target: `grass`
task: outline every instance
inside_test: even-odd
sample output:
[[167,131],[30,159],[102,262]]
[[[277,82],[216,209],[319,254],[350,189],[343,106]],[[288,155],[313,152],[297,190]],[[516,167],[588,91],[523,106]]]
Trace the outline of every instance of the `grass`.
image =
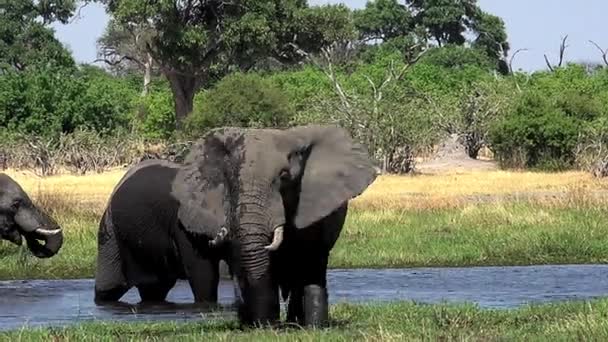
[[[608,263],[608,223],[608,200],[589,196],[591,190],[608,188],[608,182],[596,180],[584,173],[572,172],[556,174],[492,171],[493,172],[404,177],[390,176],[380,177],[364,194],[353,201],[344,230],[330,257],[330,268],[361,268],[431,266],[517,265],[580,263]],[[65,242],[59,254],[49,259],[36,259],[24,247],[19,248],[7,242],[0,242],[0,279],[49,278],[81,278],[94,276],[98,222],[108,196],[123,174],[121,169],[109,173],[86,176],[56,176],[40,179],[24,173],[9,172],[40,205],[48,210],[65,229]],[[501,194],[555,190],[565,195],[558,198],[507,200],[478,203],[462,196],[480,194]]]
[[[570,204],[565,206],[523,203],[495,203],[479,205],[472,204],[458,208],[419,210],[410,209],[375,211],[351,210],[343,232],[331,254],[330,266],[334,268],[437,266],[510,265],[577,263],[603,263],[608,261],[607,225],[608,205],[594,206],[583,203],[577,206]],[[19,248],[7,242],[0,243],[0,279],[49,278],[73,278],[94,277],[98,215],[93,211],[71,211],[67,208],[53,214],[65,229],[65,242],[59,254],[49,259],[36,259],[23,247]]]
[[497,341],[501,340],[534,341],[542,340],[563,341],[581,340],[590,341],[604,341],[608,339],[608,300],[594,300],[596,301],[528,306],[512,310],[484,310],[472,305],[426,305],[407,302],[386,304],[357,305],[341,304],[332,306],[330,314],[334,322],[331,328],[321,330],[289,328],[254,330],[241,330],[235,321],[212,321],[185,323],[168,322],[158,323],[88,323],[65,328],[43,328],[18,330],[0,334],[0,339],[10,341],[113,341],[117,340],[176,341],[212,340],[217,341],[348,341],[356,340],[377,341],[431,340],[436,341],[452,340],[465,341]]
[[[372,267],[511,265],[584,263],[608,263],[608,223],[608,200],[592,196],[594,190],[608,190],[608,180],[597,180],[582,172],[550,173],[489,171],[429,176],[382,176],[352,203],[345,228],[331,255],[331,267],[349,268]],[[208,337],[214,340],[280,340],[323,341],[482,340],[608,340],[608,299],[594,301],[530,306],[514,310],[484,310],[472,305],[423,305],[406,302],[402,303],[363,305],[338,304],[331,307],[331,316],[336,321],[332,328],[321,330],[282,329],[241,331],[235,321],[116,323],[85,323],[66,328],[24,329],[0,334],[0,340],[14,341],[49,340],[60,341],[149,340],[200,340]],[[124,174],[124,170],[115,170],[104,174],[84,176],[58,176],[38,178],[28,173],[8,171],[39,204],[51,213],[65,229],[65,243],[58,255],[49,259],[36,259],[23,247],[19,248],[0,241],[0,279],[44,278],[48,279],[93,277],[96,257],[96,232],[100,215],[114,186]],[[515,194],[551,194],[543,197],[500,197]],[[480,203],[476,197],[482,197],[492,200]],[[563,196],[552,197],[553,192]]]

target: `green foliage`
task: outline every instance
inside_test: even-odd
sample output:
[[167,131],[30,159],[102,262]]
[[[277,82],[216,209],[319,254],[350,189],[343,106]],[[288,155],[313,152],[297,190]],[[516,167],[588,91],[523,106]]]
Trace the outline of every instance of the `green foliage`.
[[491,147],[500,163],[507,167],[526,167],[557,170],[571,167],[574,161],[574,149],[576,145],[581,122],[576,118],[569,116],[560,108],[538,92],[529,92],[524,95],[515,107],[514,111],[494,126],[490,133]]
[[436,41],[439,45],[452,44],[462,45],[466,41],[464,34],[478,15],[480,11],[475,0],[462,0],[458,1],[452,0],[406,0],[406,2],[414,12],[416,25],[423,28],[427,32],[428,36]]
[[313,98],[327,93],[331,93],[332,89],[329,81],[324,73],[316,68],[308,66],[298,70],[271,74],[268,78],[288,99],[289,103],[296,112],[303,112],[307,111]]
[[83,91],[77,96],[78,102],[74,107],[73,121],[69,130],[63,130],[68,132],[72,131],[77,127],[86,127],[102,133],[107,132],[111,132],[117,129],[128,129],[132,118],[131,114],[133,110],[133,101],[139,94],[138,90],[124,80],[120,78],[113,77],[101,69],[94,67],[85,67],[79,74],[79,79],[83,84]]
[[257,127],[282,127],[287,126],[293,114],[287,97],[275,86],[268,80],[256,74],[235,73],[225,78],[208,91],[204,92],[197,98],[195,110],[186,122],[186,130],[192,134],[199,134],[213,127],[222,126]]
[[170,82],[176,104],[176,113],[178,125],[192,111],[194,96],[199,89],[214,76],[223,76],[235,70],[247,70],[268,57],[272,57],[284,63],[293,63],[303,60],[302,48],[305,52],[318,52],[320,48],[336,40],[355,36],[349,9],[343,5],[337,5],[309,8],[305,1],[280,0],[247,0],[236,3],[216,2],[204,2],[193,6],[188,2],[176,2],[172,0],[117,0],[113,1],[97,0],[106,4],[116,24],[128,29],[134,25],[143,32],[151,28],[156,32],[149,37],[150,52],[155,61],[161,66]]
[[6,72],[0,76],[0,127],[26,132],[49,135],[56,135],[62,132],[70,133],[78,127],[87,127],[102,132],[111,131],[120,127],[128,127],[130,120],[131,102],[136,92],[120,79],[115,78],[88,66],[79,72],[53,69],[26,70],[21,72]]
[[485,51],[486,55],[490,57],[494,62],[494,68],[503,74],[509,73],[508,66],[505,61],[510,47],[507,39],[506,28],[503,20],[496,16],[482,12],[481,11],[473,25],[473,29],[477,32],[478,36],[473,43],[473,47]]
[[481,69],[488,70],[493,69],[492,61],[484,51],[478,49],[465,47],[456,45],[448,45],[441,48],[433,48],[429,49],[428,53],[422,58],[421,63],[434,65],[449,69],[463,69],[469,67],[477,67]]
[[154,140],[170,138],[173,134],[175,129],[175,109],[172,98],[172,95],[168,88],[150,92],[147,96],[139,99],[137,107],[138,112],[136,115],[136,124],[137,130],[141,133],[143,137]]
[[0,67],[0,71],[9,69],[22,71],[28,68],[46,67],[74,68],[74,62],[70,54],[54,36],[54,32],[45,25],[55,21],[66,22],[75,8],[75,1],[71,0],[59,1],[46,0],[42,1],[24,0],[3,0],[0,11]]
[[355,11],[354,19],[355,25],[359,31],[361,39],[368,40],[379,39],[383,41],[387,41],[398,37],[407,36],[413,28],[413,18],[411,12],[407,6],[401,4],[396,0],[373,0],[367,2],[364,9]]

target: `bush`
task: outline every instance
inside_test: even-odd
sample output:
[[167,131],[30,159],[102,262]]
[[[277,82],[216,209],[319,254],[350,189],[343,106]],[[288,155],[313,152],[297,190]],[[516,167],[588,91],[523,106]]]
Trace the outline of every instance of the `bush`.
[[135,124],[137,131],[144,137],[151,140],[168,139],[173,135],[176,125],[176,120],[174,102],[172,94],[169,89],[159,89],[149,93],[146,97],[139,99],[137,107],[138,111],[136,115]]
[[271,81],[256,74],[235,73],[225,78],[208,91],[199,94],[195,100],[194,112],[185,120],[185,129],[190,134],[200,134],[211,128],[221,126],[254,127],[283,127],[288,125],[293,115],[292,107],[287,98]]
[[490,146],[502,167],[525,167],[552,170],[558,170],[572,167],[574,160],[574,149],[576,145],[579,131],[581,126],[579,120],[568,115],[560,108],[538,92],[530,92],[523,95],[512,112],[494,125],[490,131]]
[[127,128],[130,123],[130,116],[132,101],[137,92],[121,79],[113,77],[98,68],[86,67],[79,71],[44,68],[19,72],[7,72],[0,75],[0,126],[15,131],[57,136],[61,133],[70,133],[79,128],[88,128],[103,132],[112,131],[119,128]]

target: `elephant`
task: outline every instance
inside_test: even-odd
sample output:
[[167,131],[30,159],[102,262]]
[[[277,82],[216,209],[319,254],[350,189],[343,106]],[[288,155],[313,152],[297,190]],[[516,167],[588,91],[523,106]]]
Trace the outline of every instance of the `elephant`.
[[[94,301],[98,305],[116,302],[132,287],[137,287],[142,303],[151,302],[164,302],[168,293],[173,287],[178,279],[187,279],[193,293],[195,302],[212,304],[217,303],[217,289],[219,281],[219,263],[224,252],[221,246],[213,247],[209,244],[214,242],[203,235],[194,234],[184,229],[178,218],[179,202],[171,195],[172,183],[179,169],[179,165],[165,160],[147,159],[131,167],[119,181],[111,194],[99,223],[94,294]],[[221,228],[213,226],[208,229],[217,230]]]
[[215,128],[195,142],[176,174],[172,189],[173,196],[179,201],[178,217],[185,230],[197,235],[204,235],[223,246],[239,293],[238,304],[238,320],[245,326],[275,325],[279,323],[280,309],[280,297],[287,302],[287,322],[310,327],[326,326],[329,322],[328,311],[327,270],[329,255],[340,234],[346,218],[349,200],[361,194],[377,177],[377,169],[364,146],[356,142],[344,128],[332,125],[309,125],[282,129],[247,129],[235,127]]
[[[35,205],[20,185],[13,179],[4,173],[0,173],[0,238],[11,242],[20,246],[24,237],[28,248],[33,255],[39,258],[49,258],[57,254],[61,248],[63,243],[63,233],[61,228],[53,218]],[[44,241],[43,245],[40,241]]]

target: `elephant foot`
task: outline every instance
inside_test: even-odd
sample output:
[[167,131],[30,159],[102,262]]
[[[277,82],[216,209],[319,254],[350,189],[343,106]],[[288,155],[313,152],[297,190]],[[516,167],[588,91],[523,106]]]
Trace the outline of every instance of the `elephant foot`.
[[324,327],[328,325],[328,298],[327,289],[318,285],[309,285],[304,288],[303,308],[304,314],[304,326],[315,327]]
[[238,312],[237,310],[238,317],[241,327],[252,328],[273,328],[279,326],[280,322],[279,317],[275,317],[272,315],[268,317],[260,317],[260,315],[255,315],[259,317],[254,318],[251,310],[246,307],[243,303],[239,303],[238,306]]
[[97,305],[111,304],[119,301],[122,296],[129,290],[129,286],[120,286],[107,290],[103,290],[95,289],[94,302]]
[[302,290],[296,290],[290,292],[286,319],[287,323],[303,325],[304,310],[303,307],[303,295]]

